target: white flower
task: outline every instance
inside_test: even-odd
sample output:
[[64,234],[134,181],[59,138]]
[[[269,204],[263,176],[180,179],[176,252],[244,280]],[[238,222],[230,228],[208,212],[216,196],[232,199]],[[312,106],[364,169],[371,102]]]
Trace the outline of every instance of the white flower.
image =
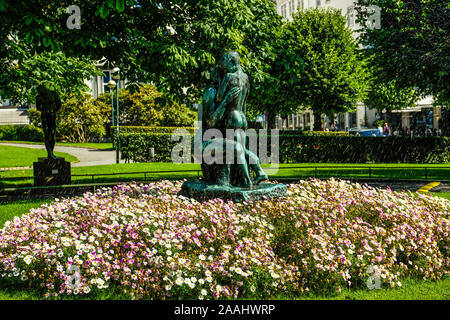
[[222,290],[222,287],[219,285],[216,286],[216,291],[219,292],[223,291]]
[[33,258],[32,260],[32,256],[28,255],[24,258],[24,262],[28,265],[32,262]]
[[199,259],[203,261],[207,259],[206,258],[202,253],[200,256],[199,254]]
[[279,275],[274,272],[271,272],[271,276],[275,279],[279,278]]
[[206,294],[207,296],[207,290],[203,289],[201,291],[201,295],[205,296]]
[[169,291],[171,290],[171,286],[170,285],[166,285],[165,288],[168,292]]
[[204,284],[205,282],[205,280],[201,279],[198,280],[199,284]]
[[177,278],[175,282],[177,285],[182,285],[183,283],[183,279],[181,278]]
[[212,282],[213,278],[210,276],[209,275],[206,279],[206,282],[207,280],[210,284]]
[[169,257],[170,256],[172,255],[172,251],[171,250],[167,250],[166,253]]

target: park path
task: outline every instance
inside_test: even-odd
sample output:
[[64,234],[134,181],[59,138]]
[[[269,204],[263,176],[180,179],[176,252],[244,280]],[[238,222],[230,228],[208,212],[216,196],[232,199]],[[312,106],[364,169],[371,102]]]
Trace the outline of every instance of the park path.
[[[103,150],[90,148],[80,147],[60,146],[56,145],[54,151],[67,153],[72,155],[78,158],[79,162],[70,164],[73,167],[103,165],[113,164],[116,163],[116,155],[114,150]],[[45,145],[37,144],[8,143],[0,143],[0,145],[23,147],[34,149],[45,149]],[[8,168],[9,170],[13,170],[18,168]],[[120,160],[120,163],[124,163],[124,160]],[[25,169],[25,167],[20,167],[20,169]],[[31,167],[26,167],[26,169],[33,168]]]

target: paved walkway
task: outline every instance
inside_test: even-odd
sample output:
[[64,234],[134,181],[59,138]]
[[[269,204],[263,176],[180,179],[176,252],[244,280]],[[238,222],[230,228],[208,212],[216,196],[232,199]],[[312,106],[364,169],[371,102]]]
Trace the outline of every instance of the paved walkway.
[[395,191],[404,191],[402,190],[416,191],[421,190],[422,192],[425,186],[428,192],[450,192],[450,183],[443,182],[439,183],[435,183],[431,182],[432,183],[422,182],[363,182],[373,187],[386,188],[388,187]]
[[[112,164],[116,163],[116,154],[114,150],[104,150],[88,148],[77,147],[61,146],[55,145],[54,151],[67,153],[72,155],[78,158],[79,162],[70,164],[73,167],[102,165]],[[40,144],[32,144],[10,143],[0,143],[0,145],[13,146],[30,148],[35,149],[45,149],[45,146]],[[124,160],[120,160],[120,163],[124,163]],[[21,167],[20,169],[25,169],[25,167]],[[33,168],[31,167],[27,167],[26,169]],[[6,168],[2,168],[3,171]],[[13,168],[9,168],[10,171]]]

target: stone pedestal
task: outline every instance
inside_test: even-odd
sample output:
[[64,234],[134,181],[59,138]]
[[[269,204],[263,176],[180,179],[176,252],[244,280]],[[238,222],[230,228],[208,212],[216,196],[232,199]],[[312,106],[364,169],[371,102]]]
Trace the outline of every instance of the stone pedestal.
[[179,195],[196,199],[198,201],[206,201],[217,198],[220,198],[224,200],[230,200],[237,202],[260,200],[272,198],[277,198],[286,196],[287,190],[287,186],[283,184],[276,184],[262,183],[251,188],[242,188],[230,186],[210,185],[203,181],[199,180],[195,180],[193,181],[187,181],[183,184]]
[[70,162],[66,162],[64,158],[59,157],[55,159],[43,158],[39,158],[38,161],[33,163],[34,181],[34,186],[43,186],[62,185],[66,185],[71,184],[71,175]]

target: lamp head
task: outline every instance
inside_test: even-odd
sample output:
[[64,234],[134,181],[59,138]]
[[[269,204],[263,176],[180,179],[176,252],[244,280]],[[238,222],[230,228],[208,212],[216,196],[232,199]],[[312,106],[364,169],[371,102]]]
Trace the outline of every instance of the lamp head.
[[107,88],[114,89],[116,86],[116,82],[114,80],[110,80],[107,85],[109,87]]
[[116,67],[114,68],[113,68],[111,72],[112,74],[112,78],[115,80],[119,80],[120,78],[120,68]]

